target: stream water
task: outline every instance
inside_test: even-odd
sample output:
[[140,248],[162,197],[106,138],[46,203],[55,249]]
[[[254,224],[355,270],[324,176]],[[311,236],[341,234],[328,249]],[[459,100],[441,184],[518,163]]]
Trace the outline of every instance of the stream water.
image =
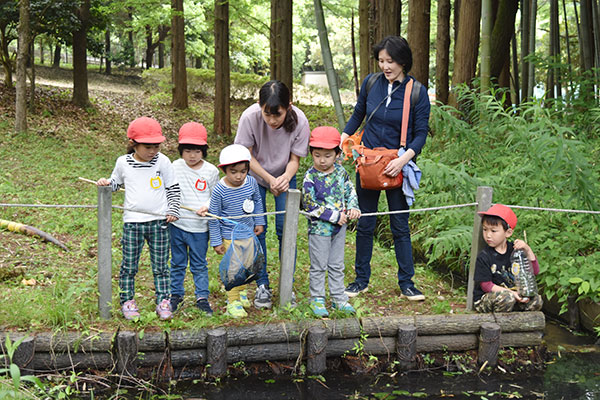
[[256,375],[239,379],[230,378],[218,384],[210,385],[191,381],[178,384],[176,392],[188,400],[205,399],[209,400],[292,399],[398,399],[409,398],[496,399],[504,398],[527,399],[556,399],[575,400],[579,399],[600,400],[600,346],[594,344],[597,337],[574,335],[567,330],[552,322],[548,322],[544,338],[546,345],[552,356],[545,369],[525,373],[493,374],[488,376],[442,372],[423,372],[392,376],[388,374],[375,376],[350,374],[337,371],[326,373],[322,382],[316,379],[296,379],[290,376]]

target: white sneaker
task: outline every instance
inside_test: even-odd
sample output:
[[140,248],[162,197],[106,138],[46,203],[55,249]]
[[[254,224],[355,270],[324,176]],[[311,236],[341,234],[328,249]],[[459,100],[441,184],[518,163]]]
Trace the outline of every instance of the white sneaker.
[[259,309],[270,309],[272,306],[272,293],[270,289],[268,289],[264,284],[259,286],[258,285],[255,295],[254,302],[254,306]]

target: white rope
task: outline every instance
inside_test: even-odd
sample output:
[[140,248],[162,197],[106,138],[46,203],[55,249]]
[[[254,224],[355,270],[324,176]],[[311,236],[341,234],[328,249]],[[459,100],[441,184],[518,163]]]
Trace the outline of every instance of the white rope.
[[568,213],[574,213],[595,214],[600,214],[600,211],[587,210],[565,209],[550,208],[536,207],[525,206],[511,205],[506,205],[511,208],[530,210],[545,211],[559,212]]
[[[443,206],[433,207],[418,209],[399,210],[393,211],[381,212],[365,213],[361,214],[361,217],[375,216],[384,215],[398,214],[403,213],[411,213],[429,211],[434,211],[438,210],[458,208],[475,206],[479,203],[475,202],[476,203],[468,203],[464,204]],[[300,211],[300,214],[311,217],[310,213],[304,211]]]
[[[250,217],[255,217],[272,215],[281,214],[285,214],[285,211],[278,211],[274,212],[269,212],[257,214],[249,214],[237,216],[228,216],[227,219],[238,219]],[[112,208],[127,211],[158,216],[165,217],[166,219],[166,215],[143,210],[132,209],[123,207],[124,206],[113,205]],[[215,217],[208,217],[194,216],[192,217],[179,217],[179,219],[209,220],[219,219]]]
[[97,208],[97,205],[63,205],[41,204],[27,204],[5,203],[0,203],[0,207],[28,207],[35,208],[33,207],[46,208]]

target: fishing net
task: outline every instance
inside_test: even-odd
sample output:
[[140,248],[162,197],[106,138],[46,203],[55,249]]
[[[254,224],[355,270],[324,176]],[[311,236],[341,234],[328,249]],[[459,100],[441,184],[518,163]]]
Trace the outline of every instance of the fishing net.
[[235,226],[232,232],[231,243],[223,257],[219,265],[219,273],[226,290],[230,290],[235,287],[243,285],[256,280],[265,260],[263,251],[259,241],[252,228],[245,224],[232,221],[227,222],[234,222]]

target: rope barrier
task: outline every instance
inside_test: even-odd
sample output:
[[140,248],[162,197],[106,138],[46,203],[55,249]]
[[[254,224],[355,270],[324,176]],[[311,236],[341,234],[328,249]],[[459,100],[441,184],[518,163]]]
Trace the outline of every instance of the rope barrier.
[[37,208],[35,207],[44,208],[97,208],[97,205],[63,205],[41,204],[27,204],[5,203],[0,203],[0,207],[20,207]]
[[[454,205],[442,206],[425,208],[417,209],[399,210],[393,211],[381,212],[365,213],[361,214],[361,217],[375,216],[384,215],[398,214],[403,213],[412,213],[428,211],[434,211],[446,209],[461,208],[466,207],[477,206],[477,202],[473,203],[469,203]],[[307,216],[311,216],[311,214],[304,211],[300,211],[300,214]]]
[[600,214],[600,211],[586,210],[565,209],[551,208],[536,207],[524,206],[512,205],[508,205],[508,207],[518,209],[530,210],[545,211],[559,212],[568,213],[574,213],[595,214]]

